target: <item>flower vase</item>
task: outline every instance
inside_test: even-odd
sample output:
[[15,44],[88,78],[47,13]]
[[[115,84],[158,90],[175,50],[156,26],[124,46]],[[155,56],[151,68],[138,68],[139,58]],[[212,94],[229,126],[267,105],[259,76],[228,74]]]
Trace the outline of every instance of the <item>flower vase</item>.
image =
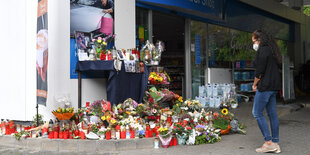
[[102,49],[97,48],[96,51],[96,60],[100,60],[101,50]]
[[172,138],[172,137],[170,134],[167,138],[167,135],[159,135],[159,138],[162,144],[163,149],[164,148],[168,148],[171,140]]
[[184,145],[186,141],[186,136],[187,138],[186,134],[182,134],[182,135],[177,134],[176,137],[177,137],[177,141],[178,145]]
[[231,104],[231,108],[236,109],[238,106],[238,104],[234,103],[236,104]]
[[221,135],[225,135],[229,134],[231,127],[232,126],[228,125],[227,129],[223,130],[221,128]]

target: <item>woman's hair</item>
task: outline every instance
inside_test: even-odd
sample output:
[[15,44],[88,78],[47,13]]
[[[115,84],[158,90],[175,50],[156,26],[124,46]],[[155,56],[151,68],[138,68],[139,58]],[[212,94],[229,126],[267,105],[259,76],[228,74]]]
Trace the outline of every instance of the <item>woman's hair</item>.
[[278,64],[279,65],[281,64],[282,60],[282,55],[278,46],[276,42],[276,41],[271,34],[268,34],[268,33],[261,30],[256,30],[252,33],[252,37],[256,40],[260,41],[260,46],[269,46],[271,48],[273,57],[274,57]]

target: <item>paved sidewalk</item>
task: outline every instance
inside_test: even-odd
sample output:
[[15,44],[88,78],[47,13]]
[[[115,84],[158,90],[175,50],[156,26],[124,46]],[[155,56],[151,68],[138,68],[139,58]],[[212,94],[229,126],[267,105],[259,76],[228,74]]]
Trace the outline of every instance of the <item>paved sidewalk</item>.
[[[107,154],[142,155],[152,154],[156,155],[175,154],[193,154],[197,155],[201,154],[222,155],[243,155],[262,154],[260,153],[255,153],[255,148],[261,146],[263,142],[263,138],[259,130],[256,122],[251,113],[252,107],[252,103],[242,103],[239,108],[232,110],[236,115],[239,120],[247,125],[247,135],[234,134],[223,136],[221,142],[213,144],[198,145],[192,146],[177,146],[166,149],[162,148],[158,149],[142,149],[118,151],[104,152],[102,154]],[[310,134],[307,132],[310,128],[310,107],[306,107],[298,110],[298,106],[286,105],[278,105],[278,113],[280,121],[280,144],[282,152],[281,155],[293,155],[297,154],[300,155],[309,154],[310,144],[308,141],[310,138]],[[37,151],[3,147],[2,148],[0,143],[0,154],[54,154],[92,154],[85,152],[59,152]]]

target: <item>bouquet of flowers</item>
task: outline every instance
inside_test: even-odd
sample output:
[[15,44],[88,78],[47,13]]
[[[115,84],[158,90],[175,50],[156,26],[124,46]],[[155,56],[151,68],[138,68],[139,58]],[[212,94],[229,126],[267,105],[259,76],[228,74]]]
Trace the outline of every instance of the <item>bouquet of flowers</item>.
[[221,129],[221,133],[224,134],[228,134],[231,127],[230,125],[230,121],[233,120],[233,115],[229,113],[227,109],[225,108],[220,112],[222,113],[218,115],[214,115],[213,118],[214,118],[213,123],[213,127],[216,128]]
[[107,43],[105,38],[98,37],[97,39],[93,39],[92,41],[94,42],[96,51],[97,58],[100,58],[101,53],[104,54],[106,54],[106,51]]
[[148,79],[150,83],[151,84],[156,85],[164,83],[163,82],[163,77],[162,77],[158,74],[155,72],[151,72]]
[[97,100],[99,101],[95,101],[90,105],[89,109],[92,115],[96,116],[96,115],[100,117],[104,115],[103,110],[102,104],[102,100]]
[[183,102],[183,97],[178,95],[174,97],[175,101],[175,103],[172,108],[174,113],[178,115],[179,114],[181,114],[181,111],[184,106],[185,108],[185,104]]
[[151,104],[155,103],[158,103],[163,97],[162,93],[160,91],[156,91],[158,90],[154,87],[153,87],[149,89],[150,90],[145,92],[144,101],[146,103],[153,103]]
[[220,130],[216,130],[212,127],[206,126],[197,125],[196,128],[196,130],[199,130],[198,133],[197,137],[196,135],[195,143],[196,145],[209,143],[213,144],[211,143],[219,142],[221,139],[220,135],[219,137]]
[[165,127],[164,129],[164,127],[160,127],[158,130],[159,133],[162,138],[167,138],[171,136],[170,133],[171,133],[169,129],[170,128]]
[[124,101],[122,105],[121,104],[122,109],[125,109],[127,111],[134,111],[135,109],[138,105],[138,103],[134,100],[130,98],[128,98],[128,99]]
[[174,126],[172,132],[175,134],[181,135],[185,134],[187,137],[190,133],[190,131],[191,127],[187,127],[184,125],[180,123],[174,123]]
[[193,111],[197,111],[200,112],[202,108],[202,105],[198,102],[200,101],[195,100],[191,100],[189,99],[184,102],[187,107],[191,110]]
[[57,119],[62,120],[66,120],[71,119],[71,118],[74,114],[74,108],[62,108],[58,107],[58,109],[51,112],[55,115],[56,118],[57,116]]
[[174,93],[173,92],[168,90],[169,89],[162,89],[161,91],[163,95],[163,97],[161,101],[162,102],[168,101],[172,101],[174,98]]

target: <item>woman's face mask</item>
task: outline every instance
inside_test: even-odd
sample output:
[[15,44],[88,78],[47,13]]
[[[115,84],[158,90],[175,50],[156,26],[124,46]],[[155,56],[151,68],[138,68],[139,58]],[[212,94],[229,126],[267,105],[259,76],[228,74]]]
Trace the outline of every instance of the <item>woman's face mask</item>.
[[258,51],[259,47],[260,46],[256,43],[253,44],[253,49],[256,51]]

